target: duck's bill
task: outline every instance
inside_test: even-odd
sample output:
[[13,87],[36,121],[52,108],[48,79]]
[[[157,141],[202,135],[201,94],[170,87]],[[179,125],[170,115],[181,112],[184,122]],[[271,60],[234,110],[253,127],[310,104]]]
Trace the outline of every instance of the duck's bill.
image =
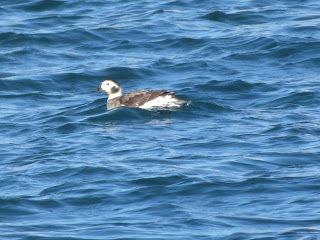
[[93,90],[95,92],[101,92],[103,90],[99,87]]

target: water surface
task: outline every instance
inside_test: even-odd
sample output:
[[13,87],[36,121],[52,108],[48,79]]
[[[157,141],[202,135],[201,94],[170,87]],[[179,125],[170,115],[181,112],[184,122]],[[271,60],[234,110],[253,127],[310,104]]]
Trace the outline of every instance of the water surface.
[[[320,4],[316,1],[261,1],[249,0],[216,2],[203,0],[173,1],[82,1],[44,0],[16,1],[2,0],[0,6],[0,160],[0,235],[1,239],[216,239],[230,240],[265,239],[320,239],[319,191],[320,103],[319,71],[320,63]],[[104,78],[114,79],[121,83],[124,92],[145,89],[166,89],[177,92],[178,97],[192,101],[192,105],[174,109],[147,110],[124,108],[106,111],[106,95],[92,93]]]

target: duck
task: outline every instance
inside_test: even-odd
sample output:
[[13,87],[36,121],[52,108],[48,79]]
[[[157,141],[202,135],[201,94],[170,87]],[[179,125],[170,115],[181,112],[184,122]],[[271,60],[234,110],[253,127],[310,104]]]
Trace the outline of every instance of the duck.
[[120,107],[126,107],[147,109],[158,108],[156,107],[165,108],[178,107],[185,104],[189,105],[191,101],[183,100],[175,97],[176,92],[169,91],[165,90],[145,90],[135,91],[123,94],[122,93],[122,89],[117,81],[108,79],[104,79],[101,83],[99,87],[94,90],[94,92],[104,92],[108,95],[107,106],[108,110],[114,109]]

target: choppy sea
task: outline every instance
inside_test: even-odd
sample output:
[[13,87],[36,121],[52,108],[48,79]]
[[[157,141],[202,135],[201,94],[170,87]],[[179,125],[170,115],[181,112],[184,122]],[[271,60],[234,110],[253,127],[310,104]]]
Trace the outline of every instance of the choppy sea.
[[[128,1],[121,0],[0,0],[0,239],[67,239],[78,240],[82,239],[223,240],[320,240],[320,2],[316,0],[234,0],[219,1],[199,0]],[[190,105],[179,108],[146,110],[132,108],[106,109],[107,95],[92,92],[106,78],[120,82],[124,92],[146,89],[165,89],[176,92],[179,98],[193,101]]]

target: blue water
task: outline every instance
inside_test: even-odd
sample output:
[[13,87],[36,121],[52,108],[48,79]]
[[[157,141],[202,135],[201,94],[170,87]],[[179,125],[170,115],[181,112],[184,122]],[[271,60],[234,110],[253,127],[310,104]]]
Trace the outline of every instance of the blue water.
[[[142,239],[203,240],[292,239],[309,240],[320,239],[320,50],[320,3],[316,0],[234,0],[222,1],[196,0],[133,1],[25,0],[0,0],[0,239]],[[147,110],[127,108],[106,111],[107,95],[92,92],[106,78],[120,81],[124,92],[146,89],[165,89],[176,92],[179,98],[193,101],[190,105],[179,108]]]

